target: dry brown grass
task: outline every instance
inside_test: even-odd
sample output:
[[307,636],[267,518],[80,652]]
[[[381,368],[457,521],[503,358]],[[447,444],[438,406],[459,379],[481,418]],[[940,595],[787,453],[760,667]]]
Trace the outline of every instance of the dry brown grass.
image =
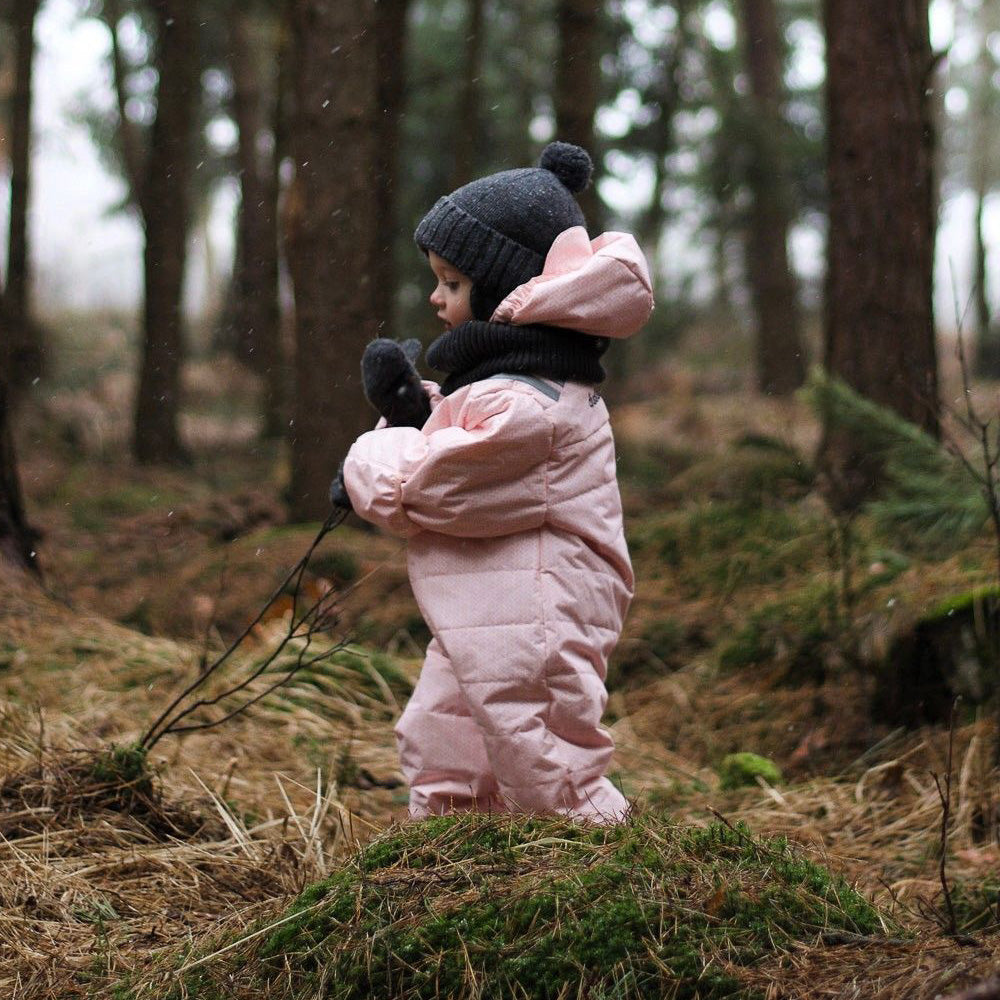
[[[0,996],[35,998],[86,996],[142,964],[159,949],[196,937],[223,921],[242,926],[260,911],[326,873],[331,862],[399,812],[397,766],[388,722],[397,708],[390,689],[381,700],[368,689],[327,694],[317,706],[276,704],[212,730],[161,743],[152,769],[160,774],[151,790],[126,792],[95,774],[95,764],[111,744],[129,745],[183,678],[197,668],[199,649],[140,635],[96,617],[77,614],[39,593],[9,582],[0,591],[0,633],[8,660],[4,674],[8,696],[0,712]],[[258,639],[255,655],[282,632],[280,623]]]
[[[4,590],[2,628],[8,647],[17,645],[4,676],[31,694],[4,705],[0,736],[0,994],[41,1000],[106,995],[123,977],[157,968],[160,954],[176,954],[183,942],[215,940],[280,913],[293,893],[332,870],[339,858],[390,825],[401,813],[398,778],[390,726],[396,707],[362,690],[338,710],[272,709],[162,746],[160,783],[147,799],[110,798],[92,773],[96,754],[134,739],[165,691],[197,663],[197,649],[170,641],[145,637],[97,618],[80,616],[41,596]],[[998,960],[996,937],[967,949],[941,937],[932,916],[942,910],[936,864],[941,806],[930,773],[944,771],[946,734],[936,730],[898,738],[846,776],[817,778],[791,786],[720,793],[708,760],[664,749],[663,720],[733,711],[735,682],[711,689],[683,672],[645,691],[646,710],[636,709],[614,726],[623,778],[641,805],[667,810],[676,821],[705,825],[716,808],[731,821],[743,819],[759,834],[786,834],[823,863],[844,872],[921,935],[907,944],[873,942],[791,951],[779,962],[754,974],[772,997],[931,996],[986,974]],[[991,765],[992,739],[986,724],[958,731],[949,867],[953,882],[974,884],[999,866],[995,824],[997,772]]]
[[[281,527],[276,486],[251,495],[245,485],[280,479],[280,459],[228,451],[219,466],[204,460],[190,473],[132,470],[118,455],[124,418],[115,417],[126,397],[118,374],[107,381],[110,404],[97,399],[81,439],[92,454],[66,477],[67,451],[21,451],[32,517],[47,532],[42,554],[57,592],[73,599],[75,609],[7,580],[0,589],[0,996],[36,1000],[107,997],[126,975],[157,976],[189,941],[196,950],[281,914],[291,896],[400,818],[405,807],[391,727],[404,696],[365,682],[317,695],[308,686],[221,727],[159,744],[152,762],[159,783],[135,799],[100,785],[92,766],[111,744],[129,745],[198,664],[205,636],[214,649],[213,617],[227,629],[247,619],[315,531]],[[912,940],[797,946],[746,974],[768,999],[824,997],[928,998],[947,993],[998,969],[1000,945],[995,934],[966,947],[940,934],[940,805],[932,774],[944,774],[948,734],[938,729],[894,735],[870,723],[864,681],[836,670],[820,685],[780,686],[764,671],[719,675],[710,649],[686,654],[684,667],[612,698],[619,776],[642,810],[667,812],[678,822],[706,825],[716,811],[762,835],[783,834],[870,893],[916,935]],[[817,430],[797,404],[758,402],[734,382],[713,387],[680,373],[660,400],[623,408],[615,417],[619,434],[691,454],[719,453],[746,431],[764,431],[808,453]],[[958,889],[998,880],[998,781],[992,728],[982,721],[957,730],[948,874]],[[355,559],[361,584],[344,619],[367,627],[381,648],[391,640],[399,668],[414,678],[421,644],[409,634],[414,612],[399,543],[354,529],[337,536],[336,545]],[[715,642],[752,608],[780,594],[784,585],[741,586],[727,593],[684,596],[652,560],[639,559],[640,589],[630,628],[670,615]],[[986,546],[934,566],[912,565],[894,584],[902,600],[870,626],[873,632],[981,576],[990,556]],[[722,793],[712,767],[723,753],[746,749],[773,754],[792,782]],[[88,393],[64,393],[58,401],[60,420],[75,424]],[[257,633],[250,655],[258,655],[281,629],[273,621]],[[647,514],[648,495],[627,499],[636,518]],[[232,544],[218,539],[235,520],[243,533]],[[204,414],[205,441],[218,432],[216,415]],[[148,636],[113,621],[128,619],[157,634]],[[192,383],[211,407],[207,382]]]

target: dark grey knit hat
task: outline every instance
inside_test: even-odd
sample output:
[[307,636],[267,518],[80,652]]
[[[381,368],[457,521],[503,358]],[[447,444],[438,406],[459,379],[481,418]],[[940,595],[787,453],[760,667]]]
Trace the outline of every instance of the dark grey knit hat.
[[591,158],[580,146],[554,141],[543,150],[538,167],[503,171],[478,179],[439,199],[417,227],[414,240],[424,252],[433,251],[471,279],[474,285],[472,303],[476,318],[487,319],[497,304],[514,288],[541,273],[547,252],[558,235],[570,227],[587,225],[574,195],[587,187],[593,170]]

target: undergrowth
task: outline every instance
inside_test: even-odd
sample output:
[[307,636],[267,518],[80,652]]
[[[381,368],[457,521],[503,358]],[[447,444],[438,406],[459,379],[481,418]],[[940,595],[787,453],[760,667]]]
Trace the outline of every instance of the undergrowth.
[[[755,997],[740,971],[829,930],[877,936],[886,925],[874,907],[840,878],[803,857],[782,840],[757,840],[746,828],[715,824],[705,829],[675,826],[649,815],[619,827],[595,828],[560,820],[455,816],[432,819],[392,830],[355,855],[337,873],[305,890],[287,911],[234,946],[181,975],[175,997],[267,996],[289,1000],[319,997],[353,1000],[372,997],[417,998],[526,997],[548,1000],[566,996],[716,1000]],[[149,997],[151,985],[128,992],[130,998]]]

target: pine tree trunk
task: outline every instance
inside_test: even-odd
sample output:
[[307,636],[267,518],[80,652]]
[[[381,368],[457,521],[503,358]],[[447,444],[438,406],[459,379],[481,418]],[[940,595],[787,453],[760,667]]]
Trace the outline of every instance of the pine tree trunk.
[[145,177],[147,156],[143,144],[143,137],[138,126],[127,115],[128,88],[126,82],[126,64],[118,39],[117,29],[122,16],[119,0],[102,0],[101,15],[109,31],[111,50],[112,78],[118,115],[117,140],[125,176],[129,186],[130,200],[134,207],[141,212],[144,200]]
[[455,154],[451,187],[456,188],[474,179],[483,140],[481,114],[481,89],[482,57],[485,41],[484,0],[466,0],[467,18],[464,36],[463,68],[458,90],[454,136]]
[[[558,40],[553,101],[556,120],[556,139],[582,146],[596,158],[594,123],[599,98],[600,60],[599,39],[600,0],[556,0],[556,25]],[[591,230],[600,228],[602,214],[595,186],[591,185],[578,197]]]
[[[991,324],[987,262],[988,253],[983,225],[985,202],[990,193],[992,173],[995,177],[996,165],[991,154],[996,149],[995,134],[996,127],[995,116],[991,113],[996,103],[996,93],[992,81],[995,65],[988,43],[991,23],[985,7],[977,12],[976,25],[979,35],[980,52],[977,62],[977,76],[972,105],[972,139],[969,153],[971,161],[972,186],[976,199],[973,254],[974,270],[974,292],[977,332],[980,343],[989,337]],[[994,13],[992,20],[1000,28],[1000,18]]]
[[136,460],[142,463],[177,463],[187,458],[179,437],[180,371],[184,354],[182,300],[190,206],[191,147],[199,79],[197,16],[188,0],[158,0],[152,5],[157,27],[157,113],[153,124],[142,205],[145,229],[144,271],[145,295],[143,316],[145,338],[136,403],[133,449]]
[[238,220],[237,258],[234,269],[233,323],[235,330],[235,350],[237,358],[263,377],[264,385],[264,436],[273,437],[283,433],[282,406],[283,360],[281,354],[277,216],[277,191],[274,181],[273,151],[264,153],[261,141],[266,128],[265,89],[260,77],[261,47],[254,37],[255,29],[254,18],[239,3],[231,13],[230,55],[233,79],[233,111],[239,135],[238,150],[241,196]]
[[[507,54],[506,67],[507,71],[506,84],[514,95],[513,105],[520,127],[512,138],[510,146],[510,161],[514,166],[529,166],[533,160],[534,142],[529,129],[535,116],[535,104],[539,89],[535,62],[529,49],[525,46]],[[541,29],[537,0],[512,0],[511,4],[517,24],[516,34],[522,38],[530,38]],[[541,17],[547,17],[543,9]]]
[[377,201],[375,278],[378,290],[378,320],[381,335],[392,336],[394,329],[394,311],[397,289],[397,271],[395,263],[395,247],[398,231],[396,210],[401,124],[405,104],[406,30],[410,0],[381,0],[376,6],[376,26],[378,69],[378,163],[375,175]]
[[691,0],[675,0],[673,5],[677,15],[677,28],[665,42],[659,56],[659,82],[652,94],[656,104],[658,116],[650,128],[651,152],[655,159],[652,204],[641,220],[641,236],[648,249],[654,288],[661,277],[662,267],[660,247],[667,221],[665,201],[670,179],[666,159],[676,149],[675,116],[680,109],[683,83],[682,67],[685,53],[691,43],[688,21]]
[[292,136],[297,173],[289,201],[288,250],[295,292],[296,322],[296,395],[292,441],[291,515],[298,520],[322,519],[329,511],[328,486],[355,436],[372,425],[374,415],[363,396],[358,368],[365,345],[377,333],[375,264],[377,196],[371,177],[377,161],[376,138],[377,51],[371,26],[375,10],[370,0],[346,4],[338,0],[298,0],[291,8],[292,62],[296,108]]
[[0,563],[7,563],[40,575],[39,565],[34,546],[34,533],[27,523],[25,515],[10,424],[9,398],[5,381],[0,376]]
[[806,368],[801,336],[795,279],[788,258],[787,243],[791,222],[791,194],[781,140],[786,128],[782,115],[782,53],[775,0],[741,0],[742,27],[746,64],[750,79],[753,113],[750,134],[750,154],[747,177],[752,196],[749,230],[745,244],[747,273],[751,286],[756,322],[756,371],[758,387],[768,395],[789,395],[803,384]]
[[3,360],[14,390],[27,385],[44,372],[44,348],[38,326],[32,322],[30,303],[30,275],[28,217],[30,186],[31,114],[33,99],[33,73],[35,49],[33,31],[40,0],[13,0],[11,17],[14,39],[14,85],[11,97],[10,152],[10,205],[7,276],[5,292],[5,329],[2,334],[5,344]]
[[[927,0],[907,0],[884,6],[861,0],[823,0],[827,45],[827,87],[829,218],[828,266],[824,323],[826,368],[867,397],[894,410],[934,435],[938,433],[938,385],[932,290],[934,235],[932,166],[934,139],[926,94],[934,66],[929,45]],[[828,429],[820,452],[836,503],[850,508],[872,492],[878,477],[878,465],[855,443]]]
[[974,293],[977,332],[980,344],[990,336],[991,320],[991,311],[989,297],[987,262],[987,248],[984,230],[984,212],[985,202],[988,192],[983,184],[975,193],[976,199],[976,206],[973,223],[974,239],[973,251],[974,271]]

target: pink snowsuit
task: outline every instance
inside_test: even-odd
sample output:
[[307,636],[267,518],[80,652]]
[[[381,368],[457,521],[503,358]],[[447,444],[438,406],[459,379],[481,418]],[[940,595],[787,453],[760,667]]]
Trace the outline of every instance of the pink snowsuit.
[[[624,537],[613,440],[606,407],[593,387],[502,373],[465,386],[444,397],[432,386],[432,414],[422,428],[382,428],[360,436],[343,466],[346,488],[358,515],[408,540],[409,574],[415,597],[433,635],[416,688],[396,728],[403,770],[411,786],[410,813],[414,818],[461,809],[556,812],[601,822],[617,822],[627,813],[627,801],[604,775],[613,750],[612,737],[599,725],[607,700],[604,682],[608,657],[616,644],[633,590],[633,576]],[[632,237],[608,233],[591,243],[581,227],[562,233],[549,252],[543,274],[514,290],[493,315],[499,322],[560,324],[601,336],[628,336],[646,319],[653,304],[645,262]]]

